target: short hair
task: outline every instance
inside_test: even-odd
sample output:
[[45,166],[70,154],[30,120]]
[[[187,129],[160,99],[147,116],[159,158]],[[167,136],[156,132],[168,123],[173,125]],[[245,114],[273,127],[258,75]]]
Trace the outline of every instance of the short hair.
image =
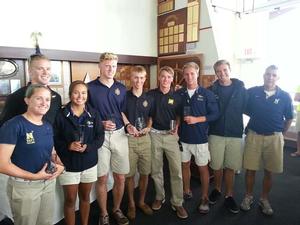
[[130,69],[130,75],[133,73],[142,73],[146,75],[147,74],[146,69],[142,66],[138,65],[136,66],[132,66]]
[[216,71],[219,66],[224,64],[227,65],[230,70],[231,70],[230,64],[227,60],[221,59],[223,60],[218,60],[214,65],[213,67],[216,74]]
[[74,81],[70,84],[69,89],[69,97],[71,97],[71,95],[77,85],[81,85],[85,86],[88,91],[88,86],[85,82],[80,80],[75,80],[77,81]]
[[117,60],[118,62],[118,56],[116,54],[108,52],[105,52],[101,54],[99,60],[101,62],[105,60]]
[[265,69],[265,73],[270,70],[278,70],[278,67],[275,65],[271,65],[269,66]]
[[40,54],[35,54],[31,55],[28,59],[28,63],[29,67],[33,64],[34,61],[45,60],[50,61],[50,60],[47,56]]
[[25,95],[26,98],[30,98],[35,92],[38,89],[44,89],[50,92],[48,93],[51,94],[51,93],[50,89],[46,86],[39,84],[32,84],[28,86],[26,90]]
[[198,75],[199,73],[199,71],[200,69],[197,63],[193,62],[187,62],[189,63],[185,63],[182,70],[183,71],[188,68],[194,68],[197,72]]
[[169,66],[164,66],[159,69],[159,74],[158,72],[159,76],[163,71],[165,71],[170,74],[174,77],[174,72],[173,68],[172,68]]

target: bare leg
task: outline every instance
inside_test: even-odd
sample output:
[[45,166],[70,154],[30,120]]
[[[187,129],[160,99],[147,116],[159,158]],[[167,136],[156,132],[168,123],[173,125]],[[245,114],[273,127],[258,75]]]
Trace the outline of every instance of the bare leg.
[[145,198],[147,190],[148,184],[148,175],[140,175],[139,186],[139,205],[144,205],[145,203]]
[[219,169],[221,170],[214,170],[214,177],[215,189],[219,191],[220,193],[221,191],[222,181],[223,173],[223,169]]
[[92,183],[80,183],[79,186],[79,193],[78,191],[79,199],[79,204],[81,223],[83,225],[88,225],[89,216],[90,208],[90,192],[92,187]]
[[267,199],[268,197],[269,192],[271,191],[272,185],[272,173],[266,170],[264,170],[263,186],[262,195],[260,196],[264,199]]
[[64,211],[65,221],[66,225],[74,225],[75,223],[75,205],[77,196],[78,186],[79,185],[64,185],[63,187],[65,200],[64,201]]
[[105,176],[98,177],[97,184],[96,182],[97,199],[100,210],[100,215],[103,216],[108,215],[107,208],[107,179],[108,179],[107,175],[103,175]]
[[246,181],[246,195],[251,196],[252,196],[254,184],[255,182],[255,177],[256,171],[252,170],[246,170],[245,183]]
[[123,197],[125,185],[125,175],[121,174],[119,174],[113,173],[114,180],[114,184],[112,192],[113,194],[113,200],[114,206],[113,204],[113,209],[112,211],[114,212],[119,209],[120,209],[121,202]]
[[199,171],[200,175],[201,185],[202,197],[200,198],[204,199],[208,199],[209,180],[209,172],[207,164],[206,166],[198,166]]
[[128,207],[135,207],[134,194],[134,177],[130,177],[126,178],[126,183],[128,198]]
[[225,196],[233,196],[233,192],[234,182],[235,173],[234,170],[227,168],[225,170],[225,174],[224,178],[225,182]]
[[186,162],[183,162],[182,165],[182,169],[183,185],[183,192],[185,193],[189,193],[191,191],[190,188],[190,180],[191,176],[190,167],[190,161]]

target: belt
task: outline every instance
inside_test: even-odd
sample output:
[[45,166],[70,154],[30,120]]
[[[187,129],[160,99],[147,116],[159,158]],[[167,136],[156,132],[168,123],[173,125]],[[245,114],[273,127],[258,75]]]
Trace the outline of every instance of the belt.
[[152,127],[150,132],[158,134],[162,134],[167,135],[165,134],[170,134],[169,130],[158,130],[153,128]]
[[264,132],[266,133],[262,132],[264,133],[257,132],[250,130],[253,132],[258,135],[267,136],[277,135],[281,133],[282,132]]
[[120,133],[124,131],[125,133],[124,128],[125,127],[121,127],[121,128],[114,130],[105,130],[105,133],[113,134],[114,133]]
[[41,183],[47,181],[45,180],[27,180],[22,178],[14,177],[10,176],[10,179],[14,181],[26,183]]

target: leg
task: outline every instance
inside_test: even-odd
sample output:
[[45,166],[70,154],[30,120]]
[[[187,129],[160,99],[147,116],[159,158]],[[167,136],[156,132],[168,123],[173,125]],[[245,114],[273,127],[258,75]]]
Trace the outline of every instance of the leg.
[[65,201],[64,199],[64,211],[65,221],[66,225],[74,225],[75,223],[75,206],[77,195],[78,189],[78,185],[77,184],[73,185],[64,185],[63,188]]
[[182,170],[183,186],[183,192],[185,193],[189,193],[191,192],[190,185],[191,172],[190,169],[190,161],[186,162],[182,162]]
[[261,198],[266,199],[268,199],[268,195],[271,190],[272,186],[272,173],[266,170],[264,170],[263,187]]
[[209,182],[209,174],[208,167],[207,165],[205,166],[198,166],[199,173],[200,173],[201,186],[202,196],[201,194],[201,199],[206,200],[208,200],[208,196]]
[[125,175],[121,174],[119,174],[113,173],[114,180],[114,184],[112,192],[113,194],[113,207],[112,211],[114,212],[119,209],[120,209],[121,202],[123,197],[125,185]]
[[213,171],[214,175],[214,179],[215,189],[219,191],[220,193],[221,191],[222,181],[223,173],[223,169],[218,169],[220,170],[215,170]]
[[255,182],[255,177],[256,171],[252,170],[246,170],[245,182],[246,184],[246,195],[251,196],[252,196],[254,184]]
[[79,186],[79,193],[78,191],[79,199],[79,204],[81,223],[83,225],[88,225],[89,216],[90,208],[90,194],[92,186],[92,183],[80,183]]
[[145,198],[147,190],[148,184],[148,175],[140,175],[139,186],[139,205],[144,205],[145,203]]
[[107,208],[107,179],[108,179],[107,175],[103,175],[105,176],[98,177],[98,179],[96,183],[96,185],[97,199],[100,210],[100,215],[103,216],[108,215]]
[[126,179],[126,183],[128,198],[128,207],[135,207],[134,194],[134,177],[127,177]]
[[228,197],[226,196],[231,196],[232,198],[233,194],[234,180],[235,173],[234,170],[227,168],[225,170],[224,182],[225,180],[225,196]]

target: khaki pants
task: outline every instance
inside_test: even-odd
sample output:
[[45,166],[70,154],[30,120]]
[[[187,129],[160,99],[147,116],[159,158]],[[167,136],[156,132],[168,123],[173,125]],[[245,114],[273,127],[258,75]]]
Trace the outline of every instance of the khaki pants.
[[15,225],[52,225],[53,221],[55,186],[55,180],[47,181],[18,181],[13,178],[9,178],[8,182],[7,191],[9,199]]
[[163,134],[151,133],[152,149],[152,173],[151,175],[154,181],[155,188],[156,194],[156,199],[161,200],[165,198],[164,182],[163,169],[163,154],[165,153],[167,160],[168,160],[170,176],[171,190],[172,195],[171,200],[171,204],[177,206],[181,206],[183,202],[183,185],[182,180],[181,157],[181,153],[179,149],[178,142],[178,137],[173,135],[167,134]]

